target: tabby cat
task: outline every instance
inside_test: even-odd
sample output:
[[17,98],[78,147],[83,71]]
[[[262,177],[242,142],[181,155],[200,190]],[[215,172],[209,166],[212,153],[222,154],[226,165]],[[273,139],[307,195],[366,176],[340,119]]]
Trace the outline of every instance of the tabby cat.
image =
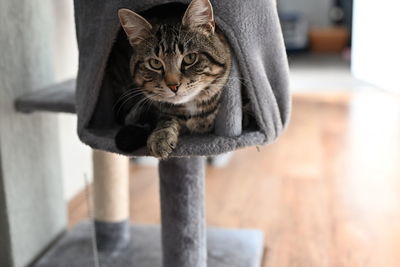
[[227,81],[231,68],[231,54],[229,46],[225,38],[215,25],[212,6],[209,0],[193,0],[186,10],[183,16],[179,18],[174,14],[163,19],[157,18],[150,22],[138,14],[128,9],[120,9],[118,13],[121,24],[134,51],[130,64],[134,85],[134,89],[143,94],[146,100],[158,114],[157,124],[147,140],[147,146],[151,155],[163,159],[167,158],[176,146],[180,135],[186,133],[206,133],[213,130],[215,117],[218,111],[223,87]]

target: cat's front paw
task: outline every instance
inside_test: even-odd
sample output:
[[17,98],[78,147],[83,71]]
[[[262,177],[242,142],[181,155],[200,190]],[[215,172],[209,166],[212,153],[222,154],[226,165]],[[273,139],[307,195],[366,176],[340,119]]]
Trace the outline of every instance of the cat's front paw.
[[170,155],[175,148],[177,144],[178,140],[178,134],[172,130],[167,128],[156,130],[155,130],[149,137],[147,141],[147,146],[149,151],[151,155],[158,158],[165,159]]

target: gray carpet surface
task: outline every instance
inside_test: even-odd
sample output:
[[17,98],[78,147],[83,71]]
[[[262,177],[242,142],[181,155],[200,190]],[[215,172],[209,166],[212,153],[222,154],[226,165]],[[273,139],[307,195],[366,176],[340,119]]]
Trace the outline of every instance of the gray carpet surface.
[[[256,230],[242,230],[211,228],[208,231],[207,244],[208,242],[208,267],[260,267],[263,254],[263,232]],[[160,228],[157,226],[145,225],[131,225],[131,241],[127,247],[111,253],[100,253],[100,267],[161,267],[161,245]],[[88,222],[82,222],[65,234],[33,267],[86,267],[95,266],[94,263],[91,236],[92,231],[91,226]]]

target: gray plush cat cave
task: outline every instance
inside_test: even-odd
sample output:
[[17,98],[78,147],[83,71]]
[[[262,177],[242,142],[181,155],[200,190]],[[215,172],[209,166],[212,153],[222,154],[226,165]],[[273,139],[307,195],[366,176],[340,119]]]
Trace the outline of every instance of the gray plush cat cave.
[[[225,91],[224,102],[217,124],[216,134],[207,136],[185,137],[180,141],[174,155],[179,156],[206,155],[223,153],[240,147],[270,143],[282,132],[288,120],[289,106],[287,61],[275,5],[273,0],[251,0],[247,1],[233,0],[212,1],[216,23],[228,38],[236,59],[231,76],[241,79],[231,79]],[[77,85],[78,134],[83,142],[95,148],[118,153],[123,153],[116,148],[114,138],[119,127],[113,116],[113,106],[118,96],[117,88],[126,87],[131,81],[127,61],[124,69],[120,63],[115,61],[119,53],[129,51],[118,37],[121,29],[117,15],[118,8],[128,8],[137,12],[142,12],[167,3],[182,3],[187,4],[191,1],[148,0],[144,1],[119,0],[121,1],[75,1],[75,10],[80,58]],[[246,92],[251,101],[257,121],[258,130],[241,129],[241,108],[240,88],[243,84],[246,88]],[[147,151],[143,149],[132,153],[132,155],[145,155]],[[128,62],[130,57],[128,53],[125,58]]]
[[[242,147],[267,144],[275,140],[287,125],[290,111],[290,98],[288,88],[288,66],[276,6],[276,0],[211,0],[213,6],[216,23],[226,36],[234,53],[234,60],[231,77],[223,92],[223,97],[214,132],[206,135],[192,135],[182,136],[177,147],[169,159],[159,162],[162,227],[144,226],[131,226],[128,221],[112,222],[95,221],[97,243],[100,250],[100,266],[175,267],[260,267],[263,248],[263,233],[255,230],[244,230],[206,229],[204,217],[204,162],[202,156],[225,153]],[[121,127],[113,113],[113,106],[120,93],[120,89],[130,84],[129,61],[131,50],[121,30],[117,14],[118,9],[127,8],[143,14],[155,8],[167,8],[167,4],[188,5],[191,0],[117,0],[107,1],[75,0],[75,11],[79,56],[79,71],[76,82],[75,106],[78,117],[78,133],[81,140],[94,149],[132,156],[148,155],[146,147],[142,147],[130,153],[120,151],[115,145],[115,136]],[[41,267],[74,266],[93,266],[89,224],[82,223],[69,232],[36,264]],[[25,98],[16,103],[21,111],[30,111],[36,108],[71,112],[71,105],[63,103],[63,98],[53,92],[40,99]],[[242,100],[245,96],[250,100],[255,122],[251,127],[242,127]]]

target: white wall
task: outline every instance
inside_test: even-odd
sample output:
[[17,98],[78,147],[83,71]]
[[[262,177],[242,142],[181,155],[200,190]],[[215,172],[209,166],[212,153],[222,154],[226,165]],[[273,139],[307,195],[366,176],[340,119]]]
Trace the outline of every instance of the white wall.
[[384,89],[400,93],[400,84],[398,80],[400,69],[400,19],[399,15],[400,5],[400,1],[390,0],[382,0],[378,1],[372,0],[355,0],[354,7],[353,38],[352,65],[352,72],[357,78],[375,85]]
[[308,20],[309,20],[310,26],[315,27],[325,27],[330,25],[329,16],[328,18],[329,11],[333,1],[331,0],[277,0],[279,9],[285,12],[299,12],[305,15]]
[[[91,156],[91,152],[90,148],[81,143],[78,138],[76,131],[77,124],[76,119],[76,115],[58,114],[57,116],[59,123],[59,135],[61,147],[60,152],[62,172],[62,176],[64,188],[64,196],[66,200],[69,200],[84,187],[85,183],[84,177],[85,173],[90,179],[92,177]],[[78,65],[78,51],[76,41],[74,20],[73,7],[73,1],[69,0],[58,0],[53,2],[53,11],[57,20],[56,19],[55,31],[56,45],[54,57],[55,63],[55,73],[57,81],[62,81],[76,76]]]
[[19,1],[0,1],[0,155],[0,266],[7,267],[19,267],[26,266],[46,247],[65,230],[67,220],[60,173],[61,165],[59,154],[60,147],[58,138],[59,128],[58,122],[55,116],[48,113],[39,112],[27,115],[16,112],[13,101],[18,97],[54,82],[54,73],[52,52],[56,49],[54,42],[54,17],[51,8],[52,0],[21,0]]

